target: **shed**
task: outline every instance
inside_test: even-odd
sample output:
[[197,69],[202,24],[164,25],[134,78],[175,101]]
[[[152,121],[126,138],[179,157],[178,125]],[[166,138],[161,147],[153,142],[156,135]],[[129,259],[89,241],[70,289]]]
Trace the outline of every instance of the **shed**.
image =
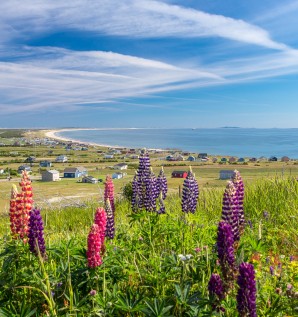
[[282,162],[289,162],[290,160],[290,158],[286,156],[283,156],[281,159]]
[[98,181],[95,177],[89,176],[85,176],[82,178],[82,182],[85,183],[90,183],[94,184],[98,183]]
[[244,158],[240,158],[239,157],[238,162],[241,163],[245,162],[245,159]]
[[269,161],[278,161],[277,157],[273,156],[272,155],[269,159]]
[[64,178],[78,178],[87,175],[87,171],[86,168],[82,167],[75,167],[73,168],[65,168],[64,171]]
[[119,172],[116,172],[112,174],[112,179],[120,179],[124,177],[124,174]]
[[51,170],[47,171],[43,171],[42,174],[42,181],[56,181],[60,180],[59,171],[55,170]]
[[189,156],[187,159],[187,161],[195,161],[195,157],[193,156]]
[[46,161],[41,161],[39,164],[40,167],[47,167],[45,168],[50,167],[52,166],[52,163],[49,161],[45,160]]
[[18,172],[20,175],[23,171],[30,172],[31,172],[31,167],[30,166],[22,165],[23,166],[19,166],[18,168]]
[[184,157],[181,155],[179,155],[175,157],[175,160],[178,161],[184,161]]
[[115,165],[114,164],[113,168],[119,170],[126,170],[128,166],[126,163],[119,163]]
[[215,156],[212,160],[213,163],[216,163],[218,160]]
[[104,157],[104,159],[113,159],[114,157],[114,155],[112,154],[105,154]]
[[186,178],[187,176],[187,171],[173,171],[172,174],[172,178]]
[[24,162],[27,163],[32,163],[36,161],[36,158],[33,156],[28,156],[30,157],[26,158]]
[[253,157],[248,160],[251,162],[257,162],[257,158]]
[[232,170],[220,170],[219,180],[220,178],[220,180],[224,180],[231,179],[234,173],[234,171]]
[[223,157],[222,159],[221,157],[221,162],[227,162],[227,158]]
[[207,153],[200,153],[197,155],[199,156],[197,157],[202,159],[203,158],[207,158],[208,157]]
[[229,160],[230,163],[234,163],[238,160],[234,157],[230,157]]
[[60,155],[56,157],[55,161],[61,163],[67,162],[68,159],[67,156],[64,155]]

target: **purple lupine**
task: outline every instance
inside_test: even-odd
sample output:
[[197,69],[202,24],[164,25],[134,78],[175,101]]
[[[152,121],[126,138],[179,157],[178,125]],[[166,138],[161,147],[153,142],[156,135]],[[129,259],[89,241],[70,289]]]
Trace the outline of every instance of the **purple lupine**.
[[145,193],[144,206],[147,212],[152,212],[156,211],[156,200],[158,196],[159,192],[158,194],[157,180],[151,168],[150,169],[150,173],[147,177],[144,182],[145,184]]
[[222,220],[230,224],[232,228],[233,236],[233,238],[235,242],[239,241],[240,237],[239,230],[239,226],[238,205],[238,201],[237,192],[235,187],[232,181],[228,181],[224,194],[223,198],[222,209]]
[[209,295],[212,297],[216,297],[219,300],[225,299],[223,298],[225,297],[222,280],[218,274],[212,274],[209,281],[208,286]]
[[252,264],[243,262],[239,267],[239,273],[237,283],[239,287],[238,292],[236,297],[237,299],[237,307],[240,317],[257,317],[256,308],[256,290],[255,273],[254,268]]
[[36,209],[32,209],[34,210],[30,211],[29,230],[28,236],[29,240],[29,247],[30,251],[36,255],[38,255],[38,249],[40,253],[40,255],[44,258],[45,258],[46,252],[44,236],[44,230],[43,221],[40,212],[40,210]]
[[235,265],[234,246],[233,248],[234,242],[232,228],[227,222],[221,221],[218,226],[217,247],[218,257],[220,265],[223,278],[224,290],[227,293],[233,286],[234,279],[235,273]]
[[239,226],[240,234],[242,234],[243,233],[245,221],[243,204],[244,198],[244,184],[241,176],[239,171],[237,170],[235,170],[232,177],[232,181],[236,189],[236,193],[238,201],[238,210]]
[[105,204],[105,209],[107,217],[107,221],[106,226],[105,236],[111,238],[109,239],[113,239],[115,235],[114,217],[114,213],[112,209],[111,204],[109,199],[106,199]]
[[183,185],[182,198],[182,211],[186,213],[195,213],[196,208],[197,206],[197,202],[199,194],[199,189],[198,184],[195,178],[195,176],[192,172],[191,167],[190,166],[187,176],[184,181]]
[[162,214],[166,213],[165,212],[165,206],[163,201],[165,200],[167,194],[168,188],[167,184],[167,180],[164,173],[163,167],[162,167],[159,174],[157,178],[157,188],[159,203],[159,210],[157,210],[157,213]]

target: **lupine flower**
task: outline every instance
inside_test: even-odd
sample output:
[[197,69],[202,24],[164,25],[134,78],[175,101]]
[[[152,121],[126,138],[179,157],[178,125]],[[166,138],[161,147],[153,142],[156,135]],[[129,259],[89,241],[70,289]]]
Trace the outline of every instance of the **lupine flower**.
[[12,235],[14,236],[18,234],[17,228],[18,226],[18,216],[17,212],[16,203],[17,194],[18,194],[17,188],[14,184],[11,190],[10,209],[9,213],[10,217],[10,226]]
[[238,209],[239,227],[240,235],[243,233],[244,229],[245,220],[244,213],[243,203],[244,199],[244,184],[241,176],[239,171],[237,170],[235,170],[233,174],[232,181],[235,187],[236,191],[237,198],[238,202]]
[[233,248],[234,242],[232,228],[227,222],[221,221],[218,226],[217,247],[218,257],[220,264],[223,278],[224,288],[225,292],[227,292],[233,287],[233,283],[235,274],[235,265],[234,246]]
[[106,212],[105,212],[104,208],[100,207],[98,208],[97,209],[95,215],[94,224],[98,225],[98,233],[100,240],[101,247],[100,251],[102,255],[104,254],[105,250],[104,240],[105,236],[107,220]]
[[270,266],[270,273],[273,277],[275,275],[275,271],[273,266]]
[[240,317],[257,317],[256,308],[256,290],[255,273],[254,268],[252,264],[243,262],[239,267],[239,273],[237,283],[239,287],[237,295],[237,307]]
[[36,209],[32,209],[34,210],[30,211],[29,230],[28,236],[29,240],[29,247],[30,251],[36,255],[38,255],[38,250],[39,250],[41,257],[45,257],[46,252],[44,236],[44,231],[43,221],[40,212],[40,210]]
[[87,245],[88,243],[87,250],[87,255],[88,265],[90,268],[94,268],[101,265],[102,263],[102,259],[100,253],[101,253],[102,245],[101,239],[99,226],[97,224],[93,224],[91,228],[90,232],[88,236],[88,240]]
[[228,181],[224,194],[223,198],[222,211],[222,220],[230,224],[232,228],[234,242],[238,241],[240,237],[239,232],[239,228],[238,199],[237,192],[235,187],[232,181]]
[[163,167],[162,167],[159,174],[157,178],[157,190],[159,202],[159,210],[157,210],[157,213],[162,214],[166,213],[165,212],[165,206],[163,201],[164,201],[167,195],[168,188],[167,184],[167,180],[164,173]]
[[156,211],[156,200],[158,196],[157,180],[152,170],[152,168],[150,168],[150,172],[148,176],[144,181],[145,185],[145,193],[144,206],[147,212],[152,212]]
[[105,200],[109,199],[112,211],[115,212],[114,194],[114,185],[112,179],[108,174],[106,177],[106,179],[104,193],[104,200],[107,201]]
[[106,229],[105,236],[111,238],[109,239],[113,239],[115,234],[114,217],[114,213],[113,213],[109,199],[108,198],[105,202],[105,208],[107,219],[106,225]]
[[16,215],[15,224],[16,232],[19,237],[25,241],[28,234],[29,228],[29,220],[30,216],[27,208],[26,207],[24,193],[18,193],[16,199]]
[[197,200],[199,195],[199,191],[198,184],[195,178],[195,176],[192,172],[191,168],[190,166],[188,174],[183,184],[182,199],[182,211],[186,213],[190,213],[188,212],[194,213],[196,209],[197,205]]
[[95,296],[97,294],[96,290],[91,290],[89,293],[90,296]]
[[32,187],[31,183],[32,183],[27,172],[23,170],[22,174],[22,178],[20,183],[18,184],[21,186],[24,196],[25,210],[28,214],[31,210],[33,205],[33,194]]
[[209,281],[208,286],[208,290],[211,297],[215,297],[219,300],[225,299],[223,298],[225,297],[222,280],[218,274],[212,274]]

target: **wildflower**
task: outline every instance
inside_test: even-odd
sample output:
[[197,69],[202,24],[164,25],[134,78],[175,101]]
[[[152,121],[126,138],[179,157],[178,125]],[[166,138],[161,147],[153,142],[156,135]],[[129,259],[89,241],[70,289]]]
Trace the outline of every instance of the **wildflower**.
[[29,230],[28,236],[29,240],[29,250],[37,256],[39,252],[44,259],[46,252],[44,234],[43,229],[44,231],[43,221],[40,212],[40,210],[36,209],[32,209],[34,210],[30,211]]
[[201,252],[201,248],[197,247],[193,250],[197,253]]
[[95,296],[97,293],[97,291],[95,290],[91,290],[89,293],[90,296]]
[[105,210],[103,208],[99,207],[100,208],[97,208],[95,215],[94,224],[98,225],[98,230],[97,230],[100,240],[101,249],[100,250],[101,254],[103,254],[105,250],[104,240],[105,236],[107,220],[107,218]]
[[188,254],[185,256],[187,260],[189,260],[194,256],[192,254]]
[[238,198],[236,189],[233,183],[234,182],[228,181],[224,194],[223,198],[222,209],[222,220],[223,220],[231,225],[233,234],[233,238],[235,242],[239,240],[240,239],[239,224],[238,203]]
[[18,216],[16,206],[16,198],[18,193],[17,188],[14,184],[11,190],[10,209],[9,213],[10,217],[10,226],[13,237],[14,236],[18,233],[17,230],[18,224]]
[[282,289],[280,288],[276,288],[275,291],[276,294],[281,295],[282,293]]
[[241,176],[239,171],[237,170],[235,170],[233,174],[232,181],[234,185],[236,190],[236,194],[238,203],[238,209],[239,227],[240,235],[243,233],[245,221],[243,204],[244,198],[244,184]]
[[167,180],[164,173],[163,167],[162,167],[159,174],[157,178],[157,185],[156,183],[157,189],[157,193],[159,200],[159,210],[157,210],[157,213],[162,214],[166,213],[165,212],[165,206],[163,201],[165,200],[167,193],[168,189],[167,184]]
[[185,179],[183,184],[182,199],[182,211],[185,213],[195,213],[195,212],[197,205],[197,201],[199,194],[199,189],[198,184],[192,171],[191,167],[190,166],[186,179]]
[[234,277],[235,273],[235,264],[234,247],[233,249],[234,242],[232,228],[227,222],[221,221],[218,226],[217,246],[218,258],[220,263],[224,286],[225,292],[228,292],[233,286]]
[[100,229],[99,225],[95,224],[93,224],[91,228],[90,232],[88,236],[88,240],[87,245],[88,243],[87,250],[87,255],[88,265],[90,268],[94,268],[101,265],[102,263],[102,259],[100,254],[102,247],[102,245],[100,233]]
[[239,267],[239,273],[237,283],[239,287],[238,292],[236,297],[237,299],[237,307],[240,317],[257,317],[256,308],[256,289],[255,274],[253,265],[248,263],[242,262]]
[[182,255],[184,254],[179,254],[178,257],[181,261],[186,261],[187,260],[186,256]]
[[209,281],[208,286],[209,295],[212,297],[216,297],[219,300],[225,299],[223,298],[225,297],[222,280],[218,274],[212,274]]
[[269,213],[268,212],[264,210],[263,213],[263,217],[266,219],[270,218],[269,217]]
[[270,273],[273,277],[274,275],[274,271],[275,271],[273,266],[270,266]]
[[111,207],[110,201],[107,197],[107,200],[105,201],[107,221],[106,224],[106,229],[105,236],[111,238],[109,239],[113,239],[115,234],[114,218],[114,214]]
[[156,211],[156,200],[158,196],[157,180],[152,170],[152,168],[150,168],[150,172],[146,179],[144,180],[145,186],[145,193],[144,206],[147,212],[152,212]]
[[18,193],[16,197],[16,219],[15,224],[16,232],[19,237],[25,241],[26,238],[28,234],[29,228],[29,220],[30,216],[27,208],[26,207],[24,193]]
[[109,199],[111,208],[113,213],[115,212],[114,194],[114,185],[111,176],[107,175],[106,178],[104,193],[104,200],[107,201],[105,200]]

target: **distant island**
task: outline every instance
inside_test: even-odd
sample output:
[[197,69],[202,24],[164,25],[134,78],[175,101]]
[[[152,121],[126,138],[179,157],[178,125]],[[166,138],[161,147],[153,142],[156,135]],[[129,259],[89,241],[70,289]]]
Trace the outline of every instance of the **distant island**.
[[223,126],[225,127],[221,127],[219,128],[226,129],[239,129],[242,127],[238,127],[234,126],[236,127],[232,126]]

